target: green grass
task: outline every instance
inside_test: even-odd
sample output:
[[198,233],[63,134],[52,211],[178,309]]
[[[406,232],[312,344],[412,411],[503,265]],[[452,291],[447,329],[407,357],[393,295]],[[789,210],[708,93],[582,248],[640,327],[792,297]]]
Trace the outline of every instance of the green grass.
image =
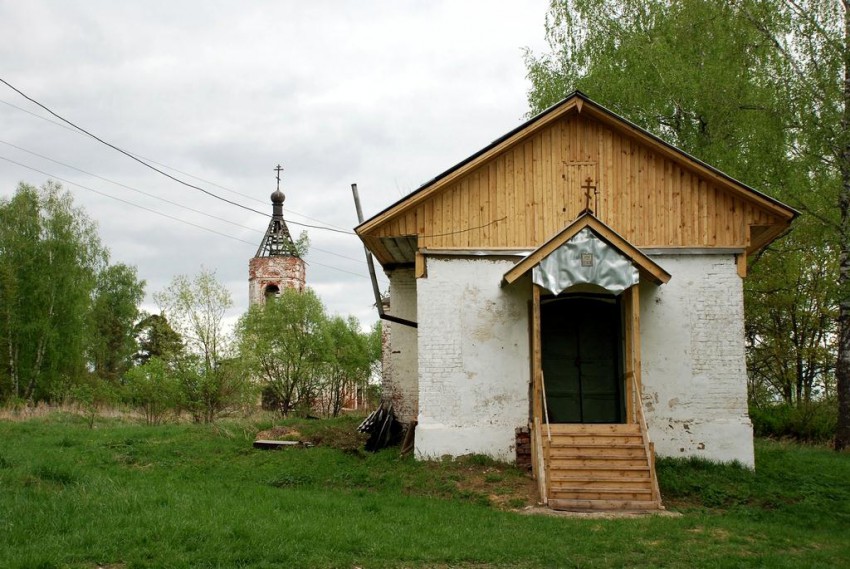
[[257,451],[250,444],[257,429],[248,423],[225,423],[221,426],[169,425],[154,427],[100,420],[94,430],[73,416],[53,415],[45,419],[0,423],[0,568],[285,567],[582,567],[837,567],[850,565],[850,457],[823,449],[758,441],[756,472],[695,461],[658,461],[663,493],[668,506],[683,512],[684,516],[606,520],[521,515],[503,508],[520,506],[529,483],[517,469],[478,457],[446,463],[422,463],[399,457],[395,449],[371,455],[358,450],[357,438],[351,438],[352,420],[299,422],[292,425],[306,438],[324,441],[315,448]]

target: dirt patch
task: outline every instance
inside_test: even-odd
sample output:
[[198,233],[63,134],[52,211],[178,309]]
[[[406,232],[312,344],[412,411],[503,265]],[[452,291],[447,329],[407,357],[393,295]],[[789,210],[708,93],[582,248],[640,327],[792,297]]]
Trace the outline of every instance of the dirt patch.
[[454,459],[446,459],[426,464],[436,478],[444,480],[454,488],[445,497],[458,497],[481,503],[486,503],[501,510],[512,510],[537,503],[537,486],[531,478],[513,465],[499,462],[480,456],[473,455]]
[[619,519],[640,518],[652,516],[669,517],[682,517],[681,513],[664,510],[641,512],[617,511],[577,512],[553,510],[545,506],[537,505],[539,506],[529,506],[515,511],[525,515],[542,515],[558,517],[593,519]]
[[297,441],[301,440],[302,435],[299,431],[293,428],[281,426],[277,426],[270,429],[261,431],[257,433],[255,439],[258,440],[278,440]]
[[256,440],[296,441],[335,448],[347,452],[361,452],[368,436],[358,432],[351,425],[329,425],[323,424],[319,421],[315,421],[316,425],[306,423],[297,427],[289,426],[278,426],[258,432],[255,436]]

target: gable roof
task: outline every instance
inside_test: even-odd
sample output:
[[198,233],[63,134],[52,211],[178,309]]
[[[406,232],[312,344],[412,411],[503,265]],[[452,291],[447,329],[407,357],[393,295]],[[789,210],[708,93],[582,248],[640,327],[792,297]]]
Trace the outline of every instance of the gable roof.
[[640,273],[658,285],[667,283],[672,278],[670,274],[651,259],[613,230],[598,219],[591,212],[586,211],[574,221],[527,256],[504,274],[503,281],[508,284],[513,283],[552,253],[579,233],[583,228],[588,228],[632,262],[638,269]]
[[[798,214],[796,210],[734,179],[713,167],[662,140],[658,137],[595,102],[582,92],[576,90],[562,101],[545,110],[477,152],[422,185],[416,190],[355,227],[356,233],[361,236],[422,202],[446,186],[511,146],[544,128],[569,113],[584,113],[619,131],[637,139],[662,155],[682,163],[727,191],[757,205],[789,223]],[[769,233],[774,237],[783,231],[783,226]]]

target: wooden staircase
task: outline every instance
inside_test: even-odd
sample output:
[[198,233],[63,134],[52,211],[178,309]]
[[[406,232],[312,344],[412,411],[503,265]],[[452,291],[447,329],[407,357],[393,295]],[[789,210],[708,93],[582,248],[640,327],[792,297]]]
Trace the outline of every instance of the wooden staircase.
[[546,500],[550,508],[558,510],[583,511],[613,510],[624,511],[647,511],[663,509],[654,468],[654,452],[640,423],[626,424],[554,424],[541,426],[540,433],[545,474]]

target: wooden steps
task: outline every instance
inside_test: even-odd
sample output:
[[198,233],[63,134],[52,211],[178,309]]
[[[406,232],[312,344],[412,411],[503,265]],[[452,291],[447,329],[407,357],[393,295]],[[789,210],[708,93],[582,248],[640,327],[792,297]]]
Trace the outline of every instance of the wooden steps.
[[651,451],[639,424],[612,424],[598,425],[554,424],[549,427],[542,425],[541,432],[546,479],[547,504],[553,509],[580,511],[646,511],[662,509],[654,475]]

